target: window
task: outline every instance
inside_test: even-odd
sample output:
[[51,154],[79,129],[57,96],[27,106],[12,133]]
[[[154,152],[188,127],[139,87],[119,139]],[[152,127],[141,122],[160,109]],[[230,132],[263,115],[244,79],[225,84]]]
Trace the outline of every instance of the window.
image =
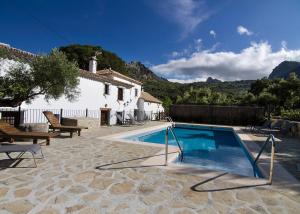
[[138,89],[135,89],[135,95],[137,98],[138,94]]
[[109,93],[109,84],[105,84],[104,93],[104,94],[108,95]]
[[123,88],[118,88],[118,100],[123,100]]

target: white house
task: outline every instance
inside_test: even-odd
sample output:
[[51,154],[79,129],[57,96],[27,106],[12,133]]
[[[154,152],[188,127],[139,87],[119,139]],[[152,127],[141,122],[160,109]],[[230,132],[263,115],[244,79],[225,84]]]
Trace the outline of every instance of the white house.
[[[89,70],[80,70],[79,77],[79,83],[78,87],[80,90],[80,95],[75,101],[70,102],[64,96],[57,100],[51,100],[48,102],[44,100],[44,96],[40,96],[33,100],[31,104],[23,103],[21,107],[24,109],[56,109],[79,110],[86,110],[84,109],[99,111],[99,114],[101,125],[115,125],[121,118],[124,120],[130,117],[130,114],[138,120],[142,120],[148,117],[148,119],[156,119],[159,112],[163,112],[162,102],[148,93],[142,91],[142,83],[111,69],[97,70],[97,62],[95,57],[91,57],[89,64]],[[4,59],[2,59],[2,65]]]
[[162,102],[158,99],[154,97],[150,94],[148,92],[142,91],[141,93],[140,100],[138,101],[143,102],[143,104],[144,110],[146,114],[147,115],[151,117],[151,119],[156,119],[158,118],[160,113],[165,111],[162,105]]

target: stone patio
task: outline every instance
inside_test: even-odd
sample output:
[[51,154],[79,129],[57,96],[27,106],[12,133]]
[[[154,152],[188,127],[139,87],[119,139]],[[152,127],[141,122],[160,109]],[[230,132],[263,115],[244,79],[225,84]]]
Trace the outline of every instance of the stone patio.
[[92,129],[83,132],[81,137],[65,138],[57,138],[52,140],[50,146],[43,146],[45,159],[39,159],[37,168],[30,167],[33,163],[31,159],[24,159],[14,168],[4,168],[10,164],[5,155],[0,154],[0,165],[2,169],[0,175],[0,213],[97,213],[298,213],[300,209],[300,192],[293,192],[287,187],[285,191],[275,185],[269,186],[246,187],[222,181],[222,177],[208,179],[198,174],[187,174],[175,172],[156,166],[142,167],[141,163],[150,157],[158,153],[161,149],[156,147],[125,143],[108,140],[98,139],[103,136],[125,131],[157,125],[160,123],[151,122],[144,126],[124,127],[104,127]]
[[[283,137],[279,135],[277,138],[279,141],[276,145],[276,160],[282,165],[296,178],[300,181],[300,169],[297,168],[297,165],[300,165],[300,138],[298,137]],[[252,134],[251,137],[254,141],[256,141],[258,145],[262,145],[264,142],[266,138],[266,136],[261,134]]]

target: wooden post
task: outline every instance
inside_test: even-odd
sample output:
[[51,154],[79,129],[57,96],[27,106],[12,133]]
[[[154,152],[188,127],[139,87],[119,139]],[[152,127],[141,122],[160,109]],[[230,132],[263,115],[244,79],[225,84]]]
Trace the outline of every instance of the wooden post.
[[168,164],[168,126],[166,130],[165,141],[165,166],[169,165]]
[[21,106],[19,106],[18,109],[18,119],[17,124],[14,125],[17,126],[15,125],[20,126],[21,120]]
[[122,117],[122,121],[120,122],[125,123],[125,110],[123,110]]
[[62,123],[63,109],[61,107],[60,112],[60,123]]

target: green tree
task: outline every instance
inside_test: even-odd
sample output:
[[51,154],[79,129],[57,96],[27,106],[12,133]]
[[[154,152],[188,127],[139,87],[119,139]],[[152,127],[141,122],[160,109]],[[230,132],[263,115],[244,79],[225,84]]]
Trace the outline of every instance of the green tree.
[[243,105],[250,105],[255,104],[256,100],[256,98],[251,92],[247,92],[249,93],[244,94],[241,99],[240,103]]
[[179,104],[181,104],[183,100],[181,96],[179,95],[177,95],[176,99],[176,103]]
[[273,109],[271,109],[275,106],[276,106],[278,100],[276,96],[268,92],[263,92],[258,96],[257,100],[259,104],[259,105],[264,106],[267,112],[269,120],[271,117],[271,113]]
[[[85,45],[73,44],[75,45],[64,46],[66,47],[60,47],[60,51],[64,52],[67,56],[69,60],[76,61],[81,69],[89,70],[89,61],[91,57],[97,55],[98,62],[97,65],[97,69],[103,69],[110,68],[110,67],[115,70],[124,74],[127,74],[127,69],[123,60],[115,54],[111,52],[105,50],[101,47],[99,46]],[[103,54],[98,54],[101,52]]]
[[199,104],[203,104],[205,105],[210,104],[210,99],[212,92],[210,88],[206,88],[206,87],[204,88],[198,88],[197,90],[197,94],[196,96],[197,102],[195,103]]
[[272,81],[266,78],[263,78],[263,79],[255,81],[255,82],[251,84],[251,87],[249,91],[250,92],[256,96],[257,96],[266,89],[270,85]]
[[163,104],[162,104],[166,112],[169,112],[169,109],[173,102],[172,101],[169,97],[167,97],[163,100]]
[[68,99],[71,100],[75,99],[79,92],[77,90],[79,69],[77,63],[69,61],[64,53],[54,49],[49,55],[41,56],[35,58],[30,66],[28,66],[21,64],[10,68],[6,74],[0,78],[0,106],[17,107],[24,101],[29,102],[39,95],[45,95],[45,100],[53,99],[57,99],[63,95]]
[[210,100],[210,104],[219,105],[223,105],[227,103],[226,100],[227,102],[227,98],[225,94],[218,92],[214,92],[214,94],[213,92],[209,98]]

